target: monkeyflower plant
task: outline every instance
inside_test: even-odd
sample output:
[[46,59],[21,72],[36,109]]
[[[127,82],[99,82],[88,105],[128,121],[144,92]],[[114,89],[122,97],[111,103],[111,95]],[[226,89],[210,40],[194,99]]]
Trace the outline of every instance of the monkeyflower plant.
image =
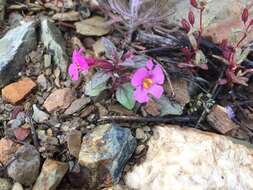
[[72,62],[68,68],[68,72],[72,80],[78,80],[81,73],[90,71],[88,70],[93,67],[96,71],[91,80],[86,82],[85,94],[89,96],[98,96],[103,90],[110,89],[113,95],[115,93],[117,101],[128,109],[132,109],[135,105],[136,101],[140,103],[147,103],[151,97],[159,99],[162,95],[164,91],[162,86],[164,82],[164,75],[161,65],[154,65],[153,61],[144,56],[139,55],[135,55],[130,52],[122,53],[124,52],[118,52],[114,44],[106,38],[101,38],[105,48],[105,55],[106,59],[99,59],[88,57],[83,55],[84,49],[74,50],[72,56]]
[[[234,33],[233,38],[234,43],[229,44],[228,40],[223,40],[223,41],[220,46],[222,50],[223,56],[223,61],[227,64],[227,68],[225,72],[225,78],[219,81],[221,85],[222,84],[227,84],[231,86],[235,84],[247,85],[248,80],[249,79],[245,76],[250,73],[253,73],[253,69],[247,69],[242,66],[243,61],[245,60],[250,52],[250,48],[244,47],[243,48],[242,44],[249,34],[253,24],[253,19],[249,20],[249,12],[247,8],[244,8],[243,13],[242,11],[241,19],[243,27],[241,29],[237,29]],[[241,34],[241,36],[237,41],[237,33]]]
[[204,1],[190,0],[190,3],[193,8],[198,10],[199,14],[199,19],[198,26],[196,26],[197,24],[195,21],[195,17],[193,12],[191,9],[188,13],[188,20],[184,19],[181,20],[181,25],[183,29],[184,29],[188,36],[192,46],[192,48],[186,47],[182,48],[182,52],[185,56],[185,62],[183,63],[179,63],[178,66],[180,68],[190,68],[194,69],[199,68],[204,70],[208,70],[207,60],[204,54],[201,50],[199,46],[200,39],[202,38],[203,30],[203,12],[205,11],[206,5],[206,1]]

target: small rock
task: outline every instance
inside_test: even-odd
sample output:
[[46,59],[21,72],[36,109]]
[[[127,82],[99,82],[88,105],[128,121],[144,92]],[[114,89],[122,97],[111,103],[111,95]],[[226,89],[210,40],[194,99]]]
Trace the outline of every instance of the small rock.
[[51,66],[52,60],[51,61],[52,57],[52,56],[48,54],[45,54],[44,57],[44,66],[45,68],[49,68]]
[[136,139],[141,140],[143,140],[147,138],[145,133],[143,129],[139,128],[137,128],[135,134]]
[[77,158],[78,158],[81,147],[81,137],[82,135],[80,131],[76,130],[72,130],[68,135],[67,139],[67,143],[70,154]]
[[189,104],[190,99],[190,95],[188,89],[188,85],[186,80],[179,78],[173,78],[172,81],[174,91],[175,95],[175,99],[181,106],[185,106],[188,102]]
[[81,118],[85,118],[89,116],[91,114],[95,112],[96,108],[94,105],[90,105],[92,106],[88,106],[88,107],[84,109],[80,115]]
[[45,76],[42,74],[40,75],[39,75],[37,79],[37,84],[38,82],[39,87],[41,87],[42,91],[46,90],[48,86],[47,84],[47,80]]
[[10,180],[4,178],[0,178],[0,190],[11,190],[12,185],[10,181]]
[[79,13],[80,12],[72,11],[68,11],[70,12],[58,13],[54,14],[52,18],[52,19],[60,21],[76,21],[80,20],[81,16]]
[[20,146],[20,145],[16,143],[11,140],[6,138],[2,138],[0,141],[0,162],[4,164],[6,164],[9,159],[11,159],[16,152]]
[[118,182],[120,178],[124,167],[127,161],[131,156],[135,149],[137,144],[135,138],[131,135],[131,131],[129,129],[120,127],[112,124],[108,124],[106,125],[102,125],[97,127],[90,135],[84,136],[81,148],[79,155],[79,164],[82,166],[87,168],[90,172],[89,178],[92,179],[89,183],[89,185],[92,189],[96,189],[102,187],[106,187],[110,186],[114,183]]
[[23,188],[21,184],[17,182],[15,183],[14,184],[12,188],[12,190],[23,190]]
[[149,114],[153,116],[160,116],[161,112],[161,106],[159,104],[152,100],[150,100],[146,105],[144,108],[145,111]]
[[238,144],[223,136],[212,133],[204,132],[194,129],[189,128],[185,129],[177,126],[168,125],[166,126],[154,126],[154,134],[149,141],[147,154],[145,160],[139,165],[134,166],[133,170],[127,173],[125,179],[126,184],[130,189],[143,190],[171,189],[173,186],[173,190],[192,189],[204,189],[208,190],[215,189],[253,189],[253,168],[251,167],[253,163],[253,150],[242,145]]
[[19,112],[17,116],[16,115],[16,119],[13,120],[11,124],[11,128],[14,129],[19,127],[23,124],[25,123],[26,115],[24,112]]
[[53,56],[54,64],[56,64],[59,68],[60,69],[62,74],[65,75],[67,70],[68,62],[68,58],[66,52],[66,46],[62,35],[60,31],[55,25],[54,23],[49,21],[48,19],[44,18],[41,22],[41,39],[44,45],[48,50],[53,51]]
[[51,94],[49,96],[46,100],[43,105],[46,109],[47,111],[51,113],[55,111],[60,111],[58,110],[66,109],[73,101],[75,99],[73,91],[69,88],[62,88],[64,89],[59,89],[55,91]]
[[95,104],[98,109],[98,110],[100,117],[105,116],[109,115],[108,114],[108,111],[104,106],[99,103],[97,103]]
[[109,33],[111,29],[111,27],[105,25],[105,19],[102,17],[98,16],[94,16],[91,18],[87,19],[80,22],[76,22],[75,24],[77,32],[83,35],[88,36],[101,36],[105,35]]
[[22,141],[24,140],[29,136],[30,132],[30,128],[27,128],[27,125],[30,127],[28,124],[24,124],[24,125],[18,128],[14,129],[14,134],[17,140]]
[[90,98],[84,97],[82,97],[74,101],[73,102],[70,106],[64,113],[64,115],[71,115],[83,109],[86,105],[90,103],[91,99],[90,101]]
[[35,84],[31,79],[27,78],[25,78],[17,82],[11,84],[7,86],[2,89],[2,93],[3,99],[12,104],[15,104],[19,102],[25,98],[36,86],[36,82]]
[[32,117],[34,120],[35,121],[38,123],[43,123],[47,121],[48,121],[48,120],[50,116],[46,113],[42,111],[34,104],[33,107],[33,115]]
[[28,144],[20,147],[16,153],[17,159],[15,160],[8,166],[7,171],[9,176],[14,180],[26,186],[28,186],[34,183],[39,173],[40,165],[40,155],[38,151],[36,150],[34,146]]
[[36,36],[34,24],[33,22],[26,22],[28,23],[23,23],[22,25],[15,28],[6,33],[4,37],[0,39],[0,58],[1,56],[0,63],[0,88],[5,85],[11,82],[19,77],[18,74],[21,70],[23,65],[25,62],[25,55],[27,55],[31,50],[35,49],[36,45]]
[[33,190],[55,190],[61,181],[68,169],[68,164],[66,163],[61,162],[52,160],[51,159],[47,159],[44,163],[40,174],[36,181],[35,185],[33,186]]
[[222,134],[225,134],[230,131],[234,129],[239,128],[239,126],[237,126],[229,117],[226,108],[223,107],[218,105],[214,105],[212,109],[208,116],[207,115],[207,120],[211,126]]

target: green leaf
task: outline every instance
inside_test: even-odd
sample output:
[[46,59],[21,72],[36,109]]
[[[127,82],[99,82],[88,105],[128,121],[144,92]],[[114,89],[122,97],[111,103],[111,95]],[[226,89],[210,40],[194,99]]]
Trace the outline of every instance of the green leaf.
[[133,97],[133,92],[134,92],[133,88],[130,83],[127,83],[121,86],[121,87],[117,89],[116,94],[116,98],[118,102],[126,108],[130,110],[133,109],[134,105],[135,105],[135,101]]
[[105,48],[105,55],[108,59],[113,60],[116,55],[118,59],[122,57],[123,53],[123,51],[119,52],[117,50],[116,46],[107,38],[103,37],[101,40],[101,41]]
[[145,67],[147,63],[148,59],[147,57],[142,55],[137,55],[139,56],[135,56],[131,58],[125,60],[121,65],[127,67],[135,69],[143,67]]
[[104,90],[108,88],[106,82],[104,83],[99,84],[98,86],[92,87],[92,83],[90,80],[86,85],[85,90],[85,94],[89,96],[97,96]]
[[236,49],[236,60],[237,64],[239,64],[240,65],[248,56],[250,52],[250,48],[249,47],[244,50],[243,51],[239,48],[236,48],[241,50],[238,50],[238,52],[238,54]]
[[109,79],[111,76],[110,74],[102,71],[95,73],[95,76],[94,74],[91,80],[91,84],[92,88],[96,88],[96,86],[98,86],[102,84],[102,83],[106,83]]

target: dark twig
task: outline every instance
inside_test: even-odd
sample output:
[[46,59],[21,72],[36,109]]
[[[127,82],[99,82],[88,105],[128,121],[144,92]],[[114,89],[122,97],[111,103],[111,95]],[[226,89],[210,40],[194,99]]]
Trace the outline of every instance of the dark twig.
[[28,120],[31,130],[32,137],[34,145],[37,150],[39,149],[38,137],[36,131],[34,127],[34,124],[31,113],[26,114],[28,115]]
[[160,123],[175,124],[190,123],[195,122],[197,121],[197,117],[182,117],[178,116],[162,117],[147,117],[129,116],[103,116],[105,117],[101,117],[98,121],[99,123],[110,122],[129,122],[146,123]]

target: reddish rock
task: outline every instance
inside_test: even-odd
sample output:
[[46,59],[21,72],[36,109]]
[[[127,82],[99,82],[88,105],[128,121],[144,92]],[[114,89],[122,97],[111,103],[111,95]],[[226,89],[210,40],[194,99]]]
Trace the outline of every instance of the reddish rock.
[[12,104],[15,104],[19,102],[25,98],[36,86],[36,82],[35,84],[31,79],[27,78],[24,78],[17,82],[15,82],[7,86],[2,89],[2,96],[4,100]]
[[20,146],[20,145],[7,138],[2,138],[0,141],[0,162],[4,164],[6,164],[6,163],[16,152]]
[[221,134],[225,134],[230,131],[234,129],[239,128],[239,126],[234,123],[229,117],[227,113],[226,107],[225,109],[224,107],[217,105],[215,105],[212,109],[208,116],[207,115],[207,120],[211,126],[221,133]]
[[49,96],[46,100],[43,105],[47,111],[51,113],[55,111],[59,111],[60,110],[65,109],[72,103],[75,98],[74,93],[70,88],[62,88],[64,89],[59,89],[55,91],[50,95]]

